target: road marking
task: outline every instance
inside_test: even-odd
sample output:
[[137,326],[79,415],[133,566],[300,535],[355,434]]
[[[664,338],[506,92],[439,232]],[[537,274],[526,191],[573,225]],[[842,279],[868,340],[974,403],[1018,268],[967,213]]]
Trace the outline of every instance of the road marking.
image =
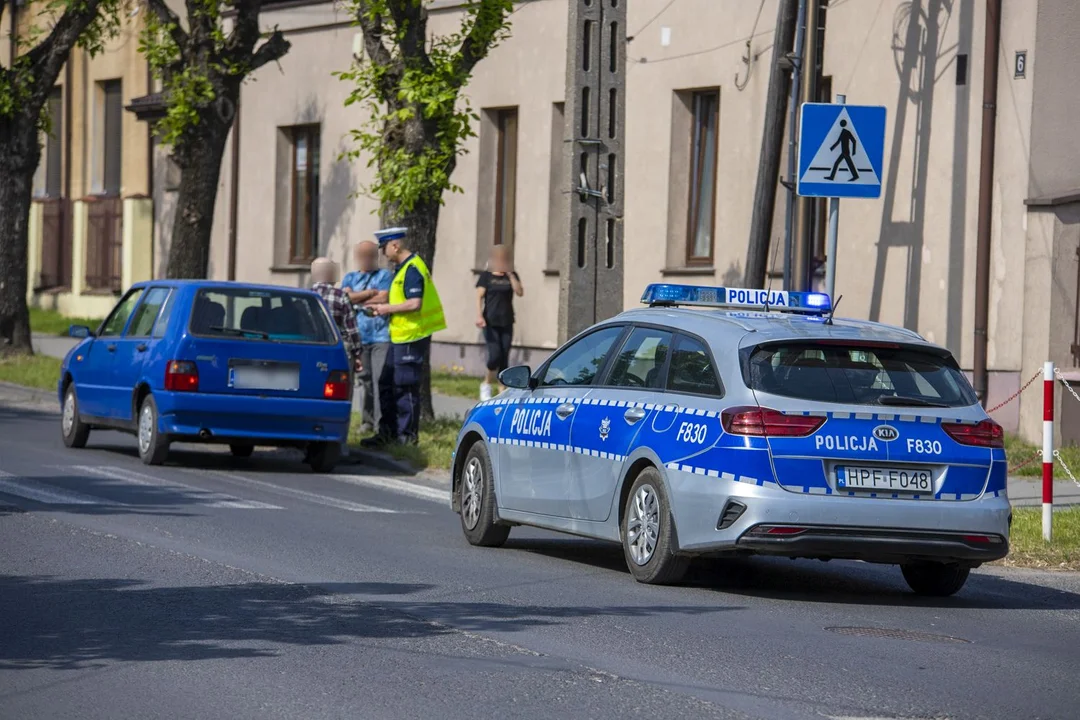
[[183,469],[187,472],[192,473],[260,488],[270,492],[292,497],[317,504],[357,513],[374,513],[399,514],[397,510],[367,505],[282,486],[222,471]]
[[357,485],[370,487],[389,491],[425,500],[446,504],[450,503],[450,490],[442,490],[388,477],[333,474],[325,476],[331,479]]
[[112,503],[104,499],[65,490],[26,478],[13,475],[0,470],[0,492],[20,497],[44,504],[55,505],[100,505],[104,504],[123,505],[123,503]]
[[243,500],[229,495],[208,491],[197,487],[120,468],[107,466],[100,467],[79,465],[71,468],[85,473],[138,485],[155,487],[180,489],[186,495],[197,501],[199,505],[215,508],[276,510],[282,510],[280,506],[249,500]]

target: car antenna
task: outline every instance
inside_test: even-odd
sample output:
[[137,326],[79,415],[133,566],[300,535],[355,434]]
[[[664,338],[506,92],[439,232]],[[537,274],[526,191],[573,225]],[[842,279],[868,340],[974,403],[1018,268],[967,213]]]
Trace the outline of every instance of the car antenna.
[[[767,314],[769,311],[769,299],[771,296],[771,287],[773,280],[772,273],[767,271],[766,273],[768,280],[764,305],[764,310]],[[779,248],[779,243],[773,248],[773,255],[771,265],[775,263],[776,254]]]
[[832,306],[829,316],[827,319],[826,324],[833,325],[833,317],[837,308],[841,301],[843,296],[841,294]]

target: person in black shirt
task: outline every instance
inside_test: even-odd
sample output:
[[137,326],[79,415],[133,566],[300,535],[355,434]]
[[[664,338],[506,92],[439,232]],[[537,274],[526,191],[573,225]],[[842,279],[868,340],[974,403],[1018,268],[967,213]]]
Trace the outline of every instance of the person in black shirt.
[[509,253],[505,246],[498,245],[493,248],[489,265],[491,269],[482,272],[477,282],[477,303],[478,309],[477,326],[483,330],[487,354],[487,373],[480,389],[480,400],[491,399],[498,374],[508,366],[514,323],[513,296],[521,297],[525,293],[517,273],[513,271]]

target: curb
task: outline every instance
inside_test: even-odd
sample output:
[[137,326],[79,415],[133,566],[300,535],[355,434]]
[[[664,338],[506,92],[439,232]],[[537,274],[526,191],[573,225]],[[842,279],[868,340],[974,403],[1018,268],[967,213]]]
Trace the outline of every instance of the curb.
[[56,397],[55,390],[48,390],[24,386],[12,383],[0,381],[0,400],[7,400],[16,402],[55,405],[54,409],[59,412],[59,402]]

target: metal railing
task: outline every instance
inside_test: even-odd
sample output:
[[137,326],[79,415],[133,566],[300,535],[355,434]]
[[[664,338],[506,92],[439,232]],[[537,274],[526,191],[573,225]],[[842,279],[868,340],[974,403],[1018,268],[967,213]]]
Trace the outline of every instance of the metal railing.
[[121,288],[122,252],[123,235],[122,230],[123,202],[120,197],[99,196],[87,199],[86,270],[86,287],[90,290],[120,292]]
[[42,207],[42,221],[41,268],[36,289],[43,290],[71,286],[72,278],[72,225],[71,202],[66,198],[45,198],[36,200]]

